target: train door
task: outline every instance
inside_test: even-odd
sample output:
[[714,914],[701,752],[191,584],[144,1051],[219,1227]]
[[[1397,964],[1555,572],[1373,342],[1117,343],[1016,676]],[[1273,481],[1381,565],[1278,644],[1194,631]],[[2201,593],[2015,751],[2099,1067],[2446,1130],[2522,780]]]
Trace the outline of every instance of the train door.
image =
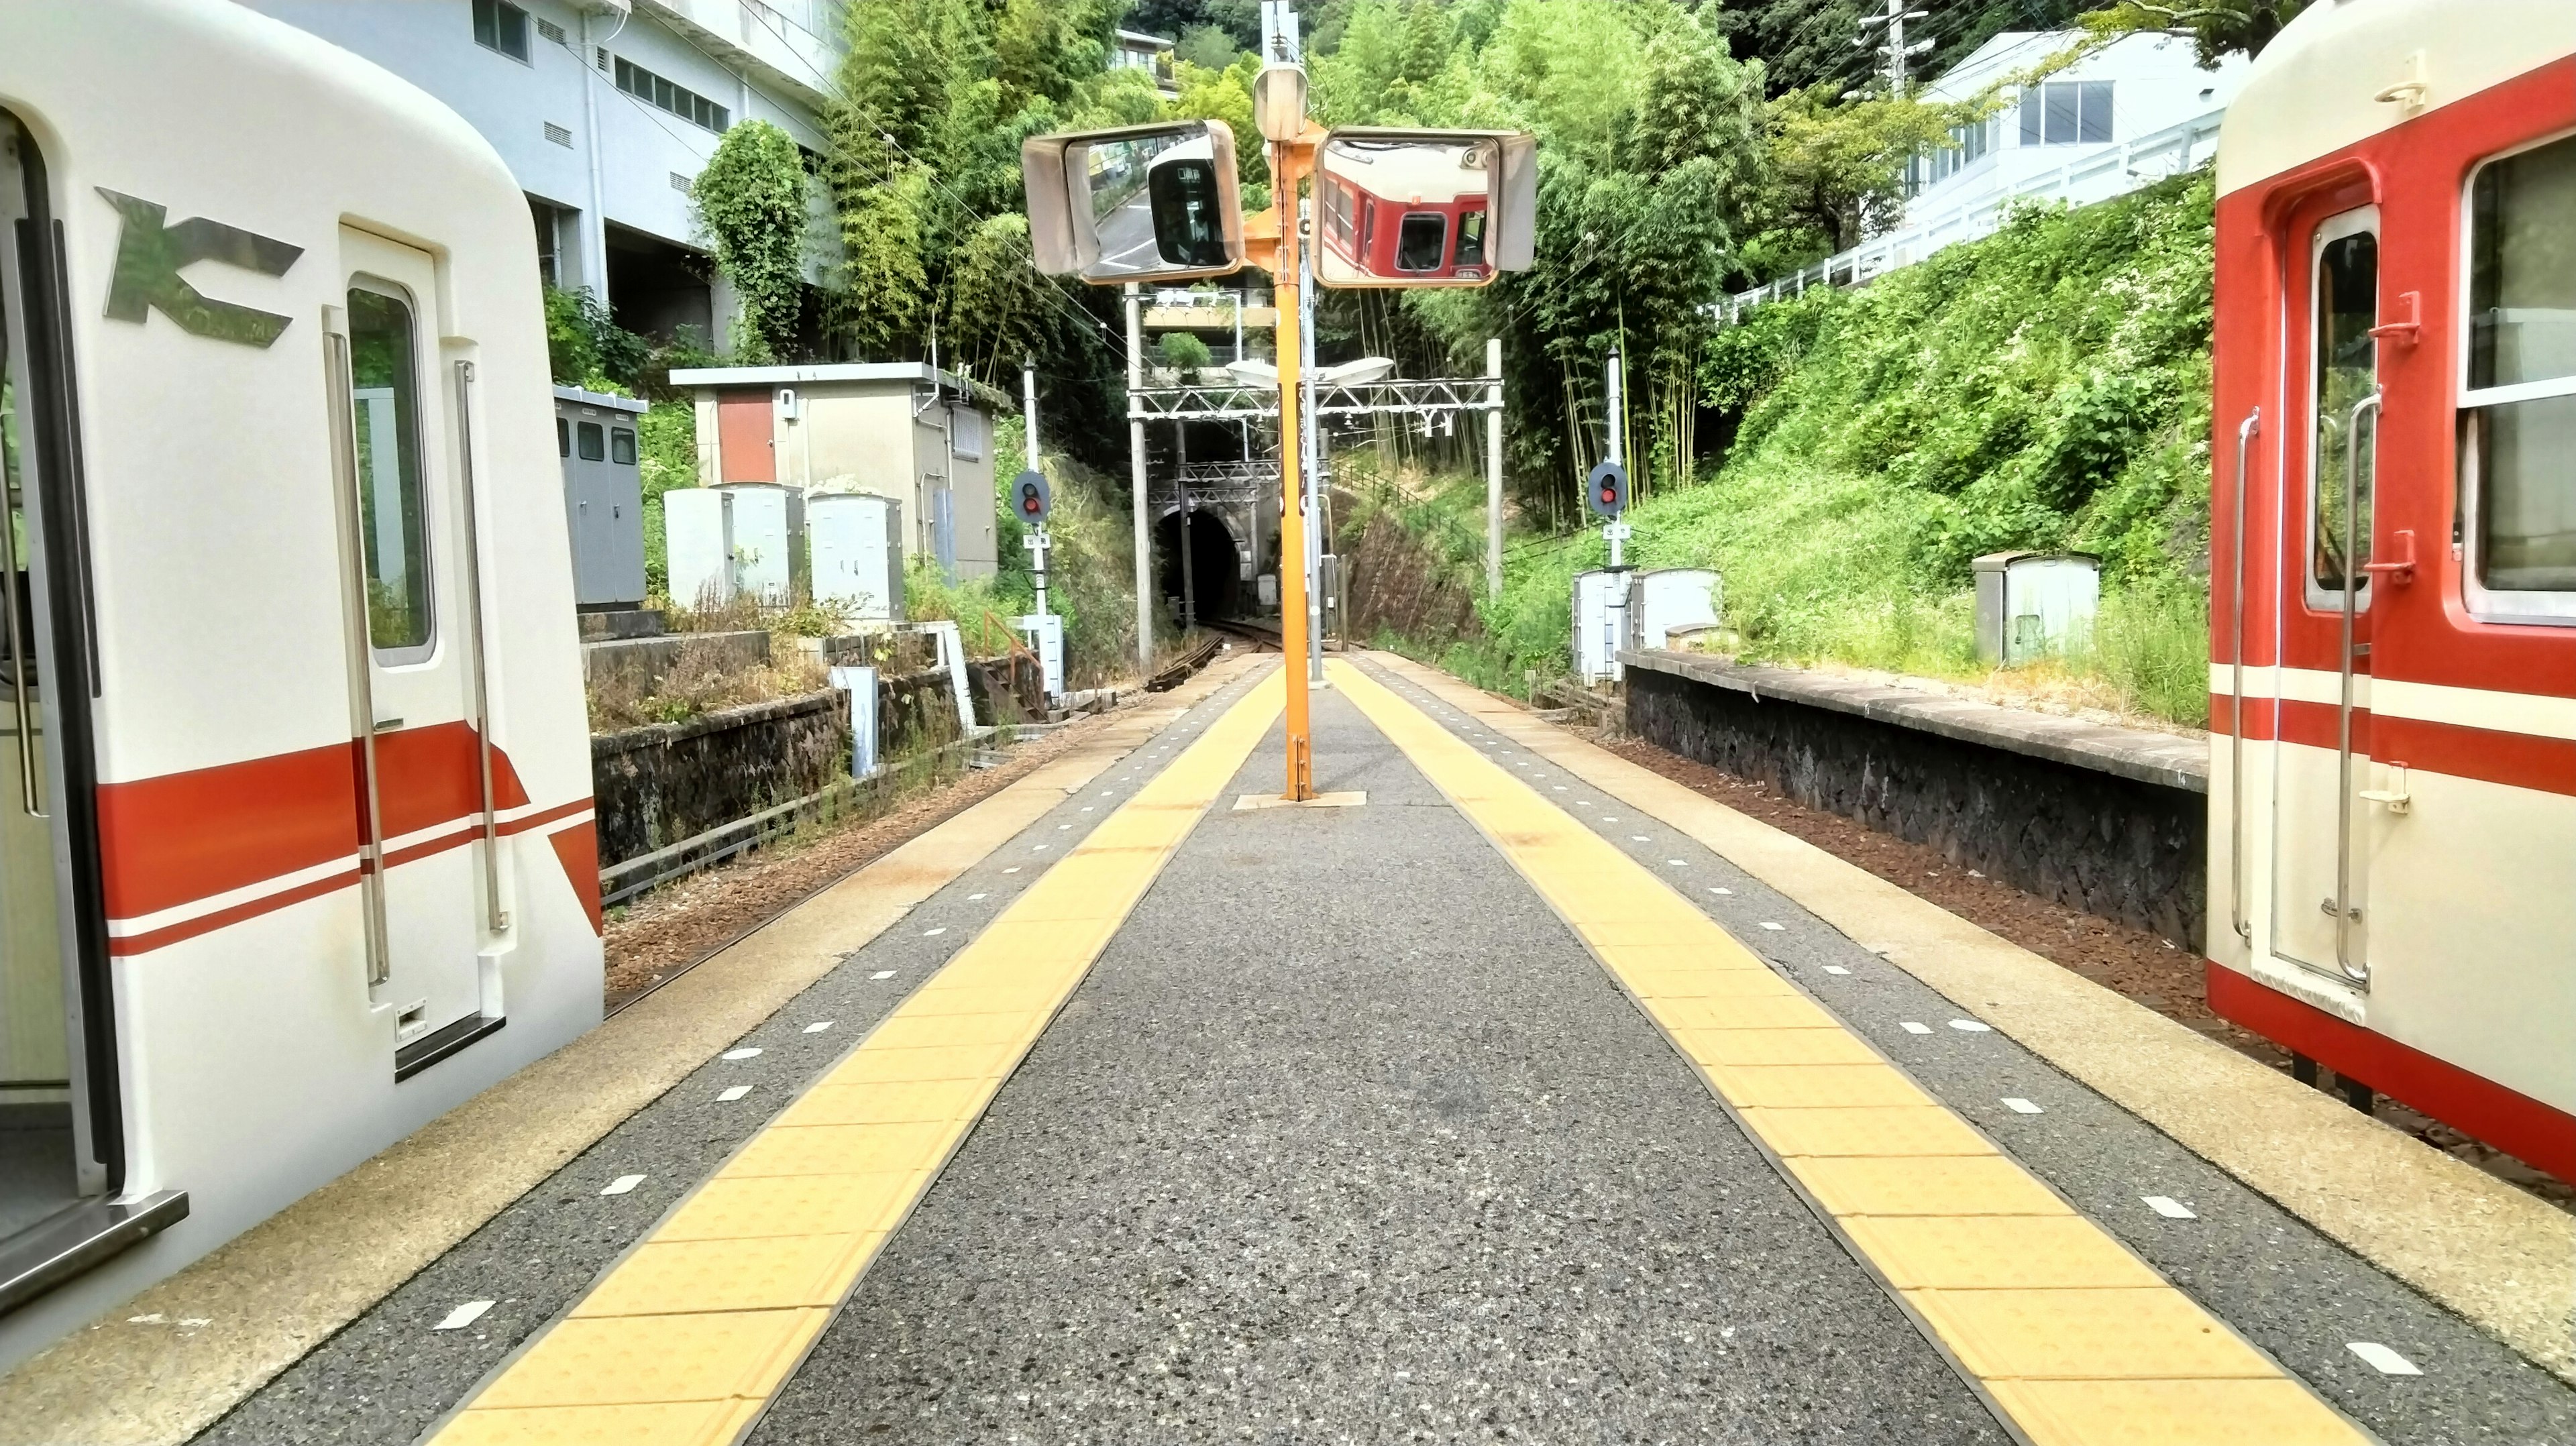
[[2379,212],[2373,205],[2315,218],[2290,255],[2305,261],[2305,285],[2291,287],[2290,373],[2297,430],[2284,439],[2283,527],[2286,586],[2281,597],[2274,741],[2270,951],[2332,981],[2366,985],[2368,809],[2357,799],[2368,778],[2367,684],[2371,627],[2369,558],[2378,412]]
[[365,880],[371,1002],[395,1013],[396,1078],[406,1077],[499,1026],[498,969],[483,967],[477,879],[481,793],[472,707],[476,657],[454,429],[438,334],[438,271],[431,255],[346,227],[340,235],[344,300],[329,341],[347,401],[341,412],[342,517],[350,612],[363,614],[364,646],[350,650],[362,837],[379,866]]
[[60,233],[50,220],[42,156],[14,118],[0,110],[0,1241],[121,1184],[122,1166],[112,1023],[97,886],[87,594],[82,572],[73,398],[60,265]]

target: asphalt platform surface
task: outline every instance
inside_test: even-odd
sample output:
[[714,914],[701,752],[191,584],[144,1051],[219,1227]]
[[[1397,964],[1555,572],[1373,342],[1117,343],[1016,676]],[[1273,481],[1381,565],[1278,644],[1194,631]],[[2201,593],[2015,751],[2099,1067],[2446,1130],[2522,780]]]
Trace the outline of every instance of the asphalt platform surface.
[[[1693,1071],[1507,862],[1337,693],[1315,696],[1317,787],[1367,792],[1361,808],[1232,811],[1234,796],[1277,792],[1282,748],[1275,727],[1162,874],[753,1431],[752,1442],[2004,1442],[2012,1439],[1968,1384],[1726,1115]],[[1914,979],[1672,830],[1637,817],[1399,678],[1375,676],[1670,881],[1922,1083],[2202,1302],[2388,1442],[2576,1443],[2576,1393],[2012,1043]],[[1214,696],[927,902],[742,1040],[759,1057],[712,1061],[198,1438],[245,1446],[412,1442],[1033,879],[1239,696],[1249,679]],[[2355,1340],[2389,1344],[2425,1373],[2384,1377],[2348,1349]],[[432,1330],[457,1304],[497,1301],[471,1329]],[[2144,1205],[2150,1193],[2184,1201],[2196,1218],[2170,1221]]]

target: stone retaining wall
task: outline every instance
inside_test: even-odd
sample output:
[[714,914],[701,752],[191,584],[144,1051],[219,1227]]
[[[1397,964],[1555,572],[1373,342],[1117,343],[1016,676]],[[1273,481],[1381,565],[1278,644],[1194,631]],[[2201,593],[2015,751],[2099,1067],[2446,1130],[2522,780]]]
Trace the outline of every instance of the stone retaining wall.
[[1770,785],[1796,801],[1938,849],[1949,859],[2073,908],[2154,931],[2181,948],[2200,949],[2206,921],[2207,744],[2201,739],[2103,725],[1780,668],[1749,667],[1705,656],[1654,650],[1628,653],[1626,725],[1635,735],[1677,754]]
[[[608,867],[816,792],[848,774],[851,745],[846,695],[836,689],[722,710],[677,723],[650,725],[594,736],[592,742],[600,865]],[[879,757],[892,760],[954,742],[961,734],[950,677],[943,669],[879,678]]]

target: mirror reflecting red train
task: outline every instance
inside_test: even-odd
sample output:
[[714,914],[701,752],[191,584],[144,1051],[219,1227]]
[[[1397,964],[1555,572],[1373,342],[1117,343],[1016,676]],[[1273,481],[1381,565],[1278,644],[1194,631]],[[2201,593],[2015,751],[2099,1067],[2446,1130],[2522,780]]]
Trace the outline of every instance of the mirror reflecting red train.
[[1318,150],[1315,184],[1316,279],[1331,286],[1481,286],[1499,271],[1526,268],[1535,181],[1530,137],[1505,133],[1338,130],[1328,136]]

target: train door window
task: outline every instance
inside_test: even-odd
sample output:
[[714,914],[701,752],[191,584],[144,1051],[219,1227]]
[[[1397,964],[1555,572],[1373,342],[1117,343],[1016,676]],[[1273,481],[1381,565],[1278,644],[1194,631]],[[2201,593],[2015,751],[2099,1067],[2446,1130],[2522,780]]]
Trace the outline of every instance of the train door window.
[[2467,599],[2474,614],[2502,621],[2576,621],[2576,441],[2576,136],[2487,161],[2469,182],[2466,356],[2460,433]]
[[636,433],[626,428],[613,428],[610,432],[610,461],[616,465],[632,466],[637,464]]
[[1443,269],[1447,240],[1447,218],[1439,212],[1409,212],[1402,218],[1394,264],[1399,271],[1428,272]]
[[1351,188],[1327,177],[1324,188],[1324,203],[1326,234],[1346,255],[1351,251],[1354,238]]
[[580,458],[585,461],[600,461],[605,457],[603,427],[595,422],[581,422],[577,428],[577,445]]
[[[2376,424],[2361,416],[2356,437],[2356,406],[2376,391],[2376,342],[2369,332],[2377,324],[2379,280],[2376,208],[2366,208],[2331,218],[2317,229],[2312,249],[2311,400],[2314,411],[2310,446],[2309,539],[2305,592],[2311,607],[2340,609],[2348,572],[2369,559]],[[2347,528],[2346,490],[2356,497]],[[2369,578],[2361,574],[2356,587],[2366,598]],[[2348,532],[2355,557],[2344,556]]]
[[421,454],[418,338],[412,307],[406,297],[362,283],[347,292],[355,456],[358,465],[370,635],[380,661],[391,665],[425,658],[433,643],[427,519]]
[[1459,267],[1484,265],[1486,212],[1479,210],[1463,212],[1459,217],[1458,236],[1454,260]]

